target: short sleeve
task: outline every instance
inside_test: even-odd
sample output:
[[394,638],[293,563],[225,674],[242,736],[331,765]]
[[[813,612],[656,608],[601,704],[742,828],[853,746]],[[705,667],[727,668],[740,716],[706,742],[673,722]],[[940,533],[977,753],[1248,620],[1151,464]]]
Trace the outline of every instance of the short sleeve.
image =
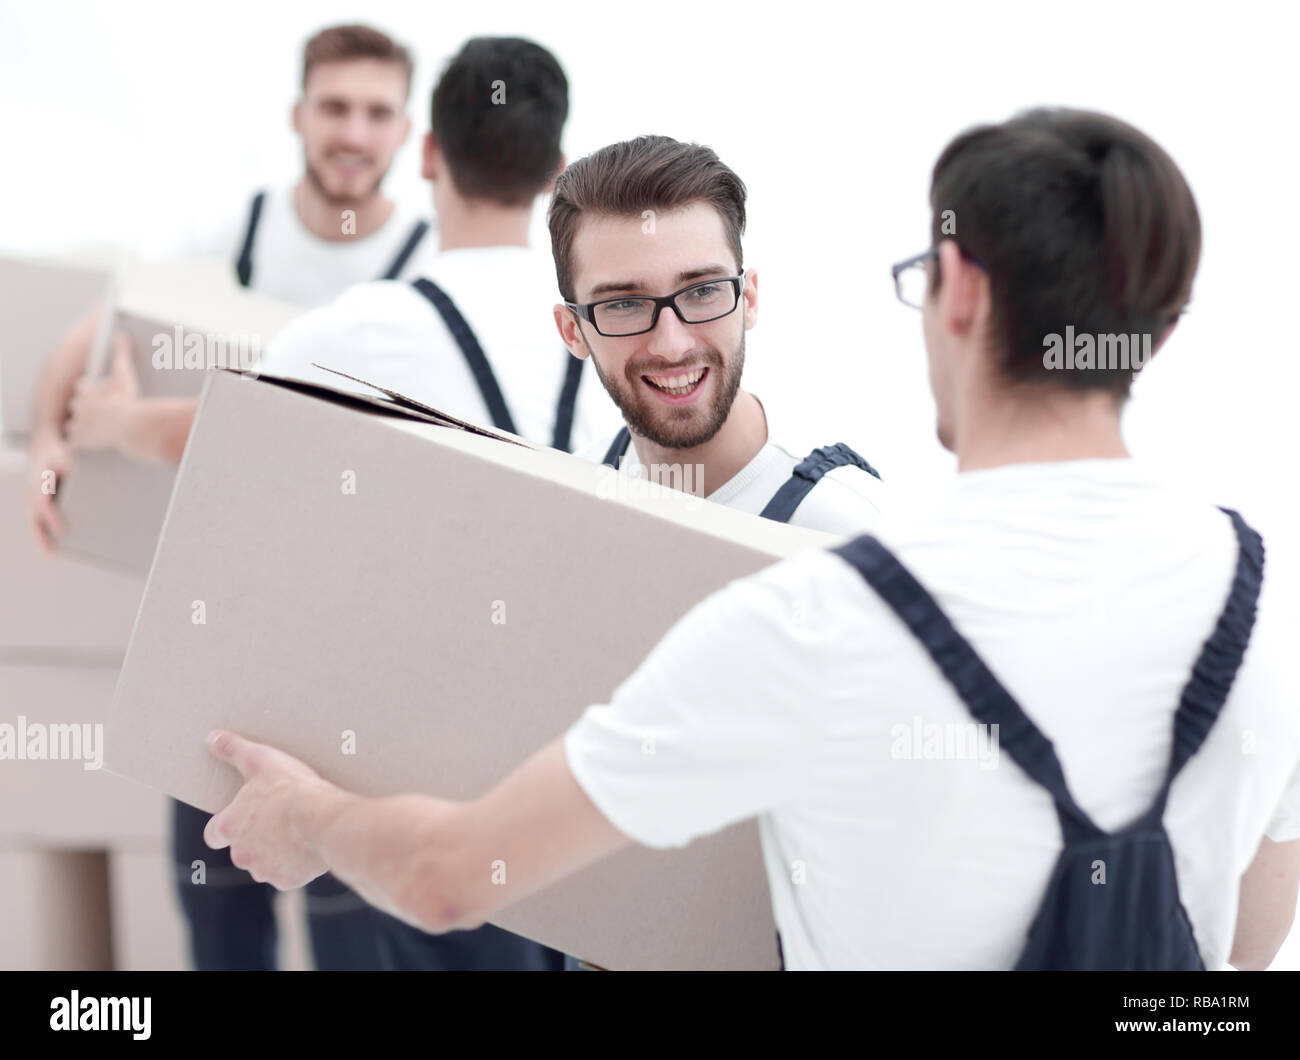
[[808,619],[803,599],[808,576],[806,558],[802,555],[730,584],[695,606],[663,638],[638,669],[616,691],[609,704],[590,707],[565,735],[568,766],[580,785],[608,820],[628,837],[650,847],[673,847],[789,802],[805,790],[821,729],[817,708],[819,648],[834,630],[819,631]]
[[1276,842],[1284,842],[1300,838],[1300,766],[1293,773],[1266,828],[1265,833],[1268,838]]

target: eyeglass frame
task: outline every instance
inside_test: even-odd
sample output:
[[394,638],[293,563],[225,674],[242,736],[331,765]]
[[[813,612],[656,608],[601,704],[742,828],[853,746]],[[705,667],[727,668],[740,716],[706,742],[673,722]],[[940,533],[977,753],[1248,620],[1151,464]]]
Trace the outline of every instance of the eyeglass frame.
[[[896,296],[901,303],[910,308],[919,309],[924,308],[907,301],[903,297],[899,277],[906,270],[914,267],[927,261],[932,258],[938,258],[940,248],[936,245],[921,253],[891,266],[891,274],[895,288]],[[958,249],[962,256],[987,273],[987,267],[980,259],[968,253],[959,246]]]
[[[665,308],[671,308],[682,324],[689,325],[709,323],[726,317],[734,313],[741,303],[744,283],[748,271],[743,269],[739,275],[700,280],[666,296],[629,294],[603,299],[588,303],[562,303],[579,318],[590,323],[598,334],[604,337],[623,338],[649,333],[657,326],[661,311]],[[602,331],[594,319],[594,308],[599,305],[635,299],[654,303],[650,326],[639,331],[611,335]],[[731,309],[714,317],[698,321],[687,321],[675,301],[677,297],[695,288],[724,282],[731,283],[735,294],[735,300]]]

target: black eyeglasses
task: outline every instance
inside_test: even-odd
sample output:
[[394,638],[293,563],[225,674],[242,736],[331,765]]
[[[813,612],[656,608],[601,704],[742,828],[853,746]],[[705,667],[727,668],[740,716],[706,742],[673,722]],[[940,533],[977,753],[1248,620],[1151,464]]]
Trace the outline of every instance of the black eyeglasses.
[[670,307],[683,324],[699,324],[719,319],[732,313],[739,303],[744,275],[743,270],[741,275],[714,279],[694,284],[666,296],[623,296],[583,304],[563,303],[577,315],[592,324],[598,334],[608,337],[625,337],[648,332],[656,328],[661,310]]
[[[926,264],[929,260],[938,256],[938,247],[933,247],[928,250],[891,266],[891,271],[897,296],[905,305],[919,309],[923,307],[924,299],[929,287],[929,279]],[[983,262],[962,250],[962,255],[978,267],[988,271]]]

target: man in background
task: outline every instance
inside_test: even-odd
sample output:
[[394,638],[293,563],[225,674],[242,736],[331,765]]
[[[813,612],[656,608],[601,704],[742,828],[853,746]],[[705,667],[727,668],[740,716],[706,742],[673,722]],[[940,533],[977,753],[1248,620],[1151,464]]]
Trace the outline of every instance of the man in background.
[[[255,192],[242,215],[230,217],[221,229],[183,247],[186,255],[227,257],[239,284],[288,302],[311,307],[328,301],[352,284],[376,277],[410,275],[431,243],[428,223],[407,213],[381,190],[392,161],[411,130],[406,112],[413,66],[409,51],[383,33],[361,24],[324,28],[305,43],[302,61],[302,96],[293,106],[291,122],[302,143],[303,172],[291,186]],[[48,359],[37,387],[29,451],[29,519],[40,547],[51,553],[64,527],[53,495],[41,491],[41,478],[47,469],[63,476],[73,450],[116,447],[140,459],[179,461],[199,401],[137,397],[124,336],[115,336],[111,373],[102,380],[82,379],[103,307],[95,307],[72,327]],[[199,970],[274,969],[276,933],[272,890],[206,848],[200,836],[209,815],[177,801],[173,806],[173,855],[178,890],[189,927],[193,962]],[[373,968],[380,964],[366,904],[327,875],[306,888],[307,921],[316,967],[324,969]],[[205,883],[192,883],[195,859],[205,863]]]
[[446,68],[432,95],[430,131],[423,144],[423,175],[430,181],[439,224],[439,252],[426,260],[415,283],[376,282],[357,285],[328,306],[293,321],[272,343],[262,363],[266,371],[343,388],[355,385],[315,364],[336,369],[422,401],[454,415],[568,451],[590,442],[618,418],[593,381],[584,383],[583,360],[571,356],[546,325],[555,296],[552,263],[547,251],[530,246],[530,229],[537,200],[548,191],[564,163],[560,140],[568,111],[568,81],[555,57],[533,42],[512,38],[479,38],[468,41]]

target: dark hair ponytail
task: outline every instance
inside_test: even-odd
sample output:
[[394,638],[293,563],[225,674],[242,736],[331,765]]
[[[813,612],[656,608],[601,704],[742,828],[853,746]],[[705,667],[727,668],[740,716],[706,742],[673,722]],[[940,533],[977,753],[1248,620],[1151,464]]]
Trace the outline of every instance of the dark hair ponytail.
[[1202,229],[1194,198],[1178,167],[1162,148],[1134,127],[1107,115],[1070,109],[1037,109],[1000,124],[977,127],[952,140],[936,163],[931,186],[932,236],[936,243],[947,237],[940,224],[946,210],[956,219],[956,239],[966,253],[984,262],[990,276],[994,336],[1006,377],[1016,381],[1059,383],[1083,389],[1104,388],[1126,396],[1137,368],[1047,371],[1043,356],[1045,339],[1072,327],[1077,335],[1148,335],[1153,348],[1187,304],[1199,262]]

